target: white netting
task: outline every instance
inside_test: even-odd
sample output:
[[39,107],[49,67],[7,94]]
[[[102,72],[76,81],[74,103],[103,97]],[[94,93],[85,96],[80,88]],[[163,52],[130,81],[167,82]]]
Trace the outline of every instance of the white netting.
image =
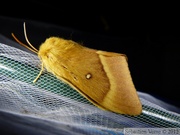
[[[57,123],[74,126],[86,130],[90,128],[105,132],[109,131],[122,133],[123,128],[138,127],[180,127],[180,115],[174,112],[167,109],[168,104],[165,103],[155,98],[140,92],[138,92],[141,101],[143,105],[143,111],[141,115],[135,117],[131,116],[118,114],[107,111],[102,110],[96,107],[90,103],[76,91],[61,81],[55,78],[51,73],[46,72],[45,71],[34,85],[33,82],[39,72],[40,68],[40,62],[37,56],[26,52],[16,48],[5,45],[0,43],[0,111],[8,112],[30,117],[47,120],[48,121],[54,121]],[[147,100],[147,97],[153,101]],[[94,134],[91,129],[90,133]]]

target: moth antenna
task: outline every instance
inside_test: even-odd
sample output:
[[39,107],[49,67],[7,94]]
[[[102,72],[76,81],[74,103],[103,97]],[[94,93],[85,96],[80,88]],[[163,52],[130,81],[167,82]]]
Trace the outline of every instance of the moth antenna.
[[18,40],[14,34],[15,33],[11,33],[12,36],[16,41],[17,42],[28,49],[37,54],[37,51],[27,46],[27,45],[23,43],[19,40]]
[[[38,51],[29,41],[27,37],[26,30],[26,26],[24,21],[23,27],[24,25],[24,35],[27,42],[32,49],[33,50],[37,53],[38,53]],[[39,73],[35,79],[34,78],[33,83],[35,83],[41,75],[44,69],[44,66],[42,62],[41,65],[41,69]]]
[[33,83],[35,83],[41,75],[44,69],[44,66],[42,62],[41,65],[41,69],[38,75],[37,76],[33,81]]
[[[29,45],[27,45],[23,43],[19,40],[18,40],[14,34],[12,32],[11,34],[12,36],[16,41],[17,42],[21,45],[35,53],[38,54],[38,50],[30,43],[27,37],[26,30],[25,21],[23,25],[24,27],[23,26],[24,30],[24,34],[26,41],[28,44]],[[35,83],[41,75],[44,69],[44,66],[42,62],[41,65],[41,69],[39,73],[35,79],[34,78],[33,83]]]
[[26,30],[26,26],[24,21],[23,27],[24,25],[24,32],[25,38],[27,42],[30,46],[32,48],[37,52],[39,51],[29,42],[29,41],[27,37]]

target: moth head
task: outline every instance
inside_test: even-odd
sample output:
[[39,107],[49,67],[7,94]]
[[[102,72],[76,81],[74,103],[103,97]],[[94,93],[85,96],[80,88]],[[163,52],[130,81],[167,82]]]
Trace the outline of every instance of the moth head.
[[46,48],[48,50],[55,48],[57,51],[57,49],[63,51],[61,52],[65,52],[76,47],[77,47],[78,44],[75,42],[71,40],[69,40],[59,37],[50,37],[46,39],[44,43],[41,44],[40,49],[40,50]]
[[[55,37],[50,37],[46,39],[45,42],[43,42],[40,46],[38,53],[38,56],[42,61],[45,60],[56,62],[57,56],[63,56],[68,50],[68,48],[71,48],[69,44],[67,44],[67,41],[61,38]],[[60,57],[59,59],[61,59]]]
[[73,53],[71,53],[81,49],[79,48],[83,48],[81,45],[71,40],[67,40],[59,37],[50,37],[45,40],[40,46],[39,50],[34,47],[29,41],[27,37],[25,23],[24,24],[24,32],[25,38],[28,44],[28,45],[25,44],[20,41],[15,37],[13,33],[12,34],[12,35],[17,42],[28,49],[37,54],[41,62],[41,70],[39,74],[35,80],[32,82],[36,82],[36,81],[40,76],[41,75],[44,68],[44,67],[48,68],[48,65],[55,64],[56,64],[57,61],[70,61],[69,58],[69,57],[71,54],[73,59]]
[[40,59],[47,59],[51,60],[56,61],[57,57],[59,61],[60,60],[65,61],[69,60],[69,57],[74,57],[70,55],[72,55],[77,51],[79,51],[82,46],[75,42],[71,40],[63,39],[65,38],[55,37],[50,37],[48,38],[41,44],[38,52],[38,57],[39,55]]

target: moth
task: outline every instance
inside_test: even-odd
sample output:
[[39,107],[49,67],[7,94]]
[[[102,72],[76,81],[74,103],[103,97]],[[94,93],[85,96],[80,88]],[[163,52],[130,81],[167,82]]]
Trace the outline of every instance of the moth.
[[[125,114],[134,116],[142,114],[142,105],[133,82],[130,71],[128,65],[127,56],[124,54],[93,49],[80,44],[72,40],[65,39],[60,37],[50,37],[45,40],[40,46],[38,50],[31,45],[27,38],[25,26],[24,22],[24,32],[26,40],[31,47],[29,49],[35,52],[38,56],[40,60],[42,65],[41,70],[34,82],[36,82],[45,68],[49,72],[50,72],[58,78],[66,83],[76,90],[94,105],[101,109],[114,112],[114,113]],[[17,41],[22,44],[18,39],[14,37]]]

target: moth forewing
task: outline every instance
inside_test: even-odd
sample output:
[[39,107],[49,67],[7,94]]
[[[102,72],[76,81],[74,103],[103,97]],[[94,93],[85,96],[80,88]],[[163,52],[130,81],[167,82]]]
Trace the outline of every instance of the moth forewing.
[[110,90],[109,92],[104,99],[103,105],[107,107],[107,108],[111,108],[115,112],[132,115],[137,115],[141,114],[142,110],[142,106],[139,98],[134,84],[129,70],[127,61],[126,57],[122,55],[109,57],[110,53],[109,52],[108,56],[103,54],[105,53],[97,52],[98,53],[104,68],[105,72],[106,72],[110,82]]

